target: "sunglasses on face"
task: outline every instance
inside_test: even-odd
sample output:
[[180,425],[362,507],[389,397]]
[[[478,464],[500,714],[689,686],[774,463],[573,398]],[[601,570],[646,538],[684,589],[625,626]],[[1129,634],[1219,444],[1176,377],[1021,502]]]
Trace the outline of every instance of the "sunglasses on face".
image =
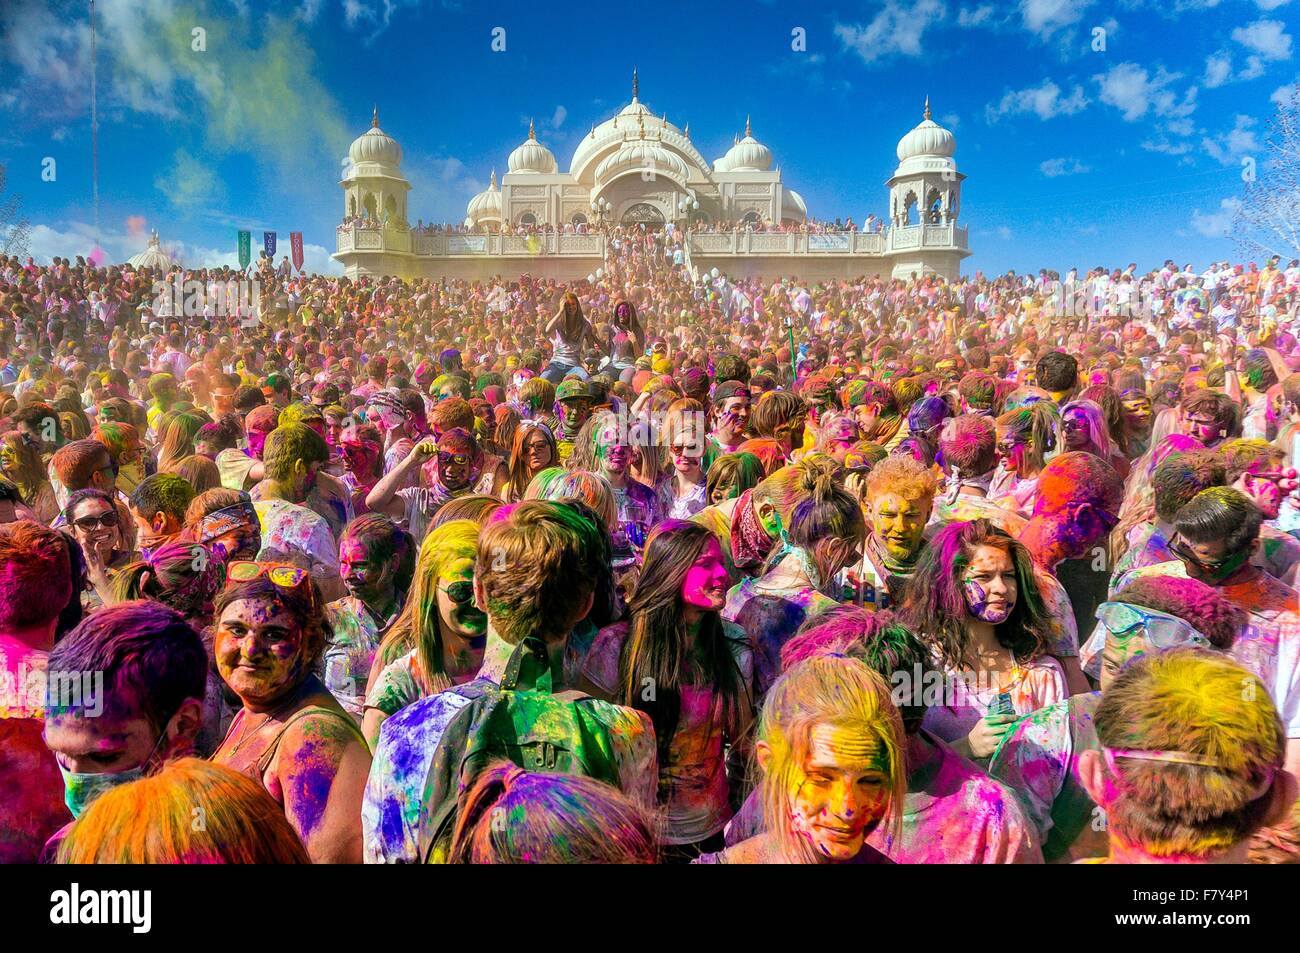
[[443,467],[454,465],[461,466],[467,466],[470,462],[470,457],[466,454],[458,454],[446,452],[438,452],[438,459],[439,465]]
[[458,605],[463,605],[468,603],[472,600],[474,595],[472,582],[468,581],[459,581],[440,588],[448,597],[452,602]]
[[308,571],[301,568],[278,563],[270,563],[247,560],[231,562],[227,568],[227,583],[239,583],[252,581],[265,575],[271,582],[280,588],[291,590],[301,587],[309,577]]
[[1240,567],[1246,560],[1248,552],[1244,551],[1226,555],[1219,560],[1209,561],[1198,555],[1182,540],[1176,540],[1169,544],[1169,550],[1182,560],[1193,564],[1205,571],[1216,576],[1223,576],[1226,571],[1230,571]]
[[111,528],[119,525],[119,516],[115,511],[109,510],[97,516],[86,516],[78,518],[72,521],[72,525],[85,532],[90,532],[102,528]]

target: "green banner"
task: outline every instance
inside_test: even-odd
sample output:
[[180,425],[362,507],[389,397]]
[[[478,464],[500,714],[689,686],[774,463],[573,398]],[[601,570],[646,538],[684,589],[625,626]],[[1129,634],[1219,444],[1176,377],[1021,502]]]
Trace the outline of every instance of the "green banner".
[[242,230],[238,232],[238,256],[241,269],[246,269],[250,263],[251,257],[251,232]]

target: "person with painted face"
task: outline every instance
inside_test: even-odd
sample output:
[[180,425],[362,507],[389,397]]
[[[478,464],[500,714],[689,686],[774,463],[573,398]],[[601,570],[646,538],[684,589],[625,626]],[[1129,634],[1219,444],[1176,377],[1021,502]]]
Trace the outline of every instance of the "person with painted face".
[[855,603],[877,609],[887,608],[901,599],[903,591],[915,568],[917,559],[924,544],[924,533],[930,517],[936,492],[936,482],[930,469],[909,458],[893,456],[878,464],[867,476],[865,513],[869,531],[861,560],[844,574],[845,589]]
[[991,485],[989,497],[993,502],[1027,516],[1032,511],[1037,490],[1038,477],[1050,453],[1055,450],[1058,412],[1055,404],[1049,401],[1037,401],[1024,407],[1006,412],[996,419],[998,455],[1000,459],[1000,468]]
[[308,571],[284,563],[238,562],[229,565],[227,586],[217,599],[213,650],[219,674],[243,705],[211,760],[257,779],[280,805],[315,863],[356,863],[361,860],[360,801],[370,762],[369,750],[354,719],[337,702],[315,673],[331,633],[320,594]]
[[[97,795],[151,773],[168,760],[192,755],[201,729],[208,655],[197,632],[175,611],[153,601],[138,601],[107,607],[90,615],[55,646],[49,657],[50,685],[81,686],[80,692],[63,691],[49,699],[43,736],[63,776],[67,809],[77,819]],[[58,847],[58,834],[46,845],[46,855]]]
[[[646,545],[643,568],[628,603],[627,619],[601,630],[587,654],[583,674],[592,695],[647,712],[654,723],[659,752],[659,803],[667,816],[661,838],[670,860],[690,860],[699,853],[722,848],[722,828],[731,815],[730,792],[744,779],[727,775],[726,755],[729,745],[738,753],[746,749],[753,713],[752,689],[753,663],[745,632],[719,615],[725,604],[728,578],[718,540],[708,529],[697,524],[669,519],[657,526]],[[656,688],[648,699],[642,688],[651,682]]]
[[1058,446],[1065,452],[1085,452],[1090,453],[1110,463],[1122,478],[1128,476],[1129,462],[1111,440],[1102,407],[1092,400],[1081,399],[1067,403],[1061,411]]
[[332,633],[324,654],[324,682],[343,706],[360,721],[364,710],[365,687],[379,645],[401,610],[414,573],[416,552],[411,536],[382,514],[366,514],[351,522],[340,539],[339,558],[341,575],[350,595],[327,605],[326,610]]
[[[1044,859],[1050,862],[1068,862],[1104,853],[1106,838],[1104,826],[1094,823],[1098,815],[1095,804],[1080,783],[1077,770],[1081,753],[1099,748],[1093,720],[1103,692],[1087,691],[1045,707],[1014,723],[990,762],[989,773],[1015,788],[1042,835]],[[1243,629],[1247,616],[1213,588],[1196,580],[1169,576],[1153,576],[1135,580],[1097,609],[1097,625],[1082,651],[1087,670],[1105,691],[1129,662],[1138,657],[1183,647],[1199,647],[1227,653]]]
[[1286,584],[1295,587],[1300,576],[1300,542],[1294,536],[1279,529],[1277,523],[1284,498],[1295,490],[1297,485],[1297,470],[1285,466],[1285,452],[1261,439],[1243,439],[1228,441],[1220,448],[1225,466],[1225,483],[1247,496],[1260,510],[1264,520],[1261,526],[1261,545],[1253,561]]
[[1241,436],[1240,412],[1237,404],[1227,395],[1217,391],[1202,388],[1185,395],[1179,403],[1179,412],[1184,432],[1198,440],[1207,448],[1216,448],[1225,441]]
[[[419,436],[415,431],[410,412],[399,393],[389,390],[374,393],[367,401],[365,408],[366,420],[378,427],[384,439],[384,473],[388,474],[402,464],[409,455]],[[418,474],[408,474],[408,485],[414,485],[418,480]]]
[[91,433],[92,438],[102,443],[109,449],[118,470],[115,486],[120,493],[128,497],[134,490],[152,471],[153,460],[147,454],[136,427],[128,423],[106,421],[98,424]]
[[759,771],[763,832],[717,853],[701,855],[696,862],[742,864],[794,863],[885,864],[892,862],[866,841],[879,827],[898,835],[906,783],[904,756],[906,741],[900,716],[884,680],[861,661],[850,657],[812,657],[793,666],[775,682],[764,701],[754,750]]
[[[401,520],[418,545],[423,540],[433,516],[440,507],[449,500],[476,492],[486,492],[495,475],[488,474],[481,485],[483,454],[472,434],[460,427],[444,432],[437,440],[423,440],[416,444],[398,467],[385,475],[368,494],[366,502],[370,510]],[[412,471],[419,473],[428,461],[434,465],[427,471],[432,479],[429,486],[408,486]]]
[[720,454],[733,453],[748,437],[747,430],[750,418],[751,397],[748,385],[737,380],[726,380],[716,386],[711,401],[711,428],[708,438]]
[[24,503],[35,513],[39,521],[47,525],[58,515],[59,507],[54,491],[47,474],[47,468],[40,455],[38,447],[19,431],[10,431],[0,436],[0,475],[14,483],[19,489]]
[[317,471],[328,463],[328,448],[319,434],[302,424],[290,424],[277,428],[267,437],[263,455],[267,477],[250,493],[261,524],[262,548],[290,554],[300,554],[327,599],[343,596],[342,582],[339,577],[337,546],[326,519],[307,506],[306,502],[315,483]]
[[362,723],[367,740],[373,745],[385,720],[414,701],[474,678],[482,661],[487,619],[472,599],[471,585],[479,526],[468,520],[455,520],[431,530],[421,543],[402,610],[375,650],[364,698]]
[[556,410],[560,423],[557,445],[560,463],[566,461],[573,451],[575,438],[590,416],[594,405],[589,386],[586,382],[570,378],[560,383],[556,391]]
[[1120,399],[1123,410],[1122,423],[1129,458],[1135,459],[1143,455],[1150,448],[1154,417],[1154,408],[1151,399],[1143,389],[1129,388],[1120,392]]
[[383,439],[377,427],[372,424],[360,424],[343,429],[337,444],[343,465],[341,480],[350,493],[354,512],[358,516],[369,512],[366,500],[370,491],[382,476]]
[[72,494],[64,511],[64,524],[81,548],[85,558],[88,578],[92,588],[83,598],[87,611],[112,602],[111,581],[113,572],[130,562],[134,547],[130,537],[133,524],[123,518],[121,508],[109,494],[97,489],[84,489]]
[[1058,661],[1046,653],[1053,629],[1028,549],[986,520],[950,524],[938,533],[923,552],[899,609],[902,620],[931,643],[947,670],[943,704],[928,709],[925,727],[966,757],[986,761],[1015,718],[1069,696],[1065,673]]
[[553,358],[540,376],[557,385],[571,372],[575,371],[585,379],[586,373],[582,368],[582,351],[585,343],[589,342],[596,347],[600,347],[601,343],[590,323],[584,316],[577,296],[571,292],[566,292],[559,309],[545,327],[544,334],[552,339]]
[[261,532],[259,518],[250,496],[246,492],[221,488],[213,488],[195,497],[186,510],[185,527],[181,538],[206,547],[215,561],[223,565],[235,560],[255,559],[261,548]]
[[651,528],[660,521],[660,506],[656,492],[628,475],[633,453],[629,434],[618,416],[608,411],[599,411],[589,420],[586,430],[591,436],[594,471],[608,482],[615,498],[617,526],[610,527],[615,554],[637,551],[644,547]]

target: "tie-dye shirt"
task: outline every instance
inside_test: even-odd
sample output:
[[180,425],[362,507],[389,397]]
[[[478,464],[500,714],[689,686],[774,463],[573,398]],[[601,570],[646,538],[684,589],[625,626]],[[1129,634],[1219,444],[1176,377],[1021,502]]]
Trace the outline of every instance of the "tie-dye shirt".
[[817,616],[840,603],[811,587],[769,589],[755,579],[746,579],[730,590],[722,615],[724,619],[735,624],[747,634],[752,649],[757,695],[763,697],[781,672],[780,650],[806,619]]
[[258,515],[261,529],[262,550],[301,555],[307,563],[313,577],[318,581],[339,577],[337,545],[325,519],[309,508],[279,499],[255,501],[253,505]]
[[[455,715],[467,704],[496,688],[496,683],[486,678],[479,679],[413,702],[385,721],[382,725],[364,795],[362,809],[363,858],[366,863],[418,863],[420,822],[426,783],[439,742]],[[622,792],[647,808],[654,806],[658,774],[654,730],[648,714],[589,698],[582,702],[607,729],[614,747],[615,765]]]
[[1088,857],[1104,856],[1109,851],[1104,816],[1083,787],[1077,771],[1080,753],[1100,748],[1092,718],[1102,697],[1099,691],[1074,696],[1038,710],[1014,723],[990,759],[989,774],[1016,790],[1036,826],[1043,845],[1044,860],[1065,863]]

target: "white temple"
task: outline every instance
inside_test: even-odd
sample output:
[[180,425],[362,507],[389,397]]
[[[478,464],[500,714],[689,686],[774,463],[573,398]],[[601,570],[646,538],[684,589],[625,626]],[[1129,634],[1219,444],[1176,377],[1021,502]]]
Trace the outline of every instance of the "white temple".
[[[786,187],[769,148],[754,137],[750,120],[724,156],[708,163],[691,141],[689,124],[681,128],[654,114],[639,100],[639,81],[634,70],[631,102],[584,136],[563,172],[531,122],[527,138],[509,155],[500,185],[493,169],[486,189],[469,200],[464,225],[470,234],[430,234],[410,230],[407,203],[410,184],[401,173],[401,145],[379,128],[376,108],[370,129],[350,145],[351,166],[343,181],[346,221],[338,230],[336,258],[349,276],[382,275],[483,278],[520,272],[569,280],[589,273],[603,261],[604,237],[598,227],[577,234],[572,226],[618,224],[685,225],[698,220],[742,223],[737,231],[691,233],[687,251],[693,267],[716,267],[734,276],[798,274],[811,279],[877,274],[901,277],[929,272],[955,279],[968,250],[966,229],[957,225],[962,176],[954,162],[955,137],[932,120],[927,97],[923,120],[898,142],[898,167],[887,183],[891,202],[887,227],[879,232],[804,233],[797,231],[750,231],[744,224],[797,225],[807,220],[809,210],[799,193]],[[520,226],[551,225],[556,231],[532,236],[512,233]]]
[[156,231],[153,231],[145,250],[131,257],[127,263],[137,271],[145,269],[157,269],[165,271],[172,267],[174,261],[167,253],[162,250],[159,238]]

